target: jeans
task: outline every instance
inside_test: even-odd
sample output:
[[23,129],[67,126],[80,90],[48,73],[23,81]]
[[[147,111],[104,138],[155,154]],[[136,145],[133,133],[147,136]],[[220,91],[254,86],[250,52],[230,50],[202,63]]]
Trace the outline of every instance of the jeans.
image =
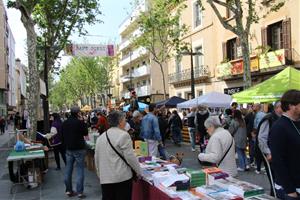
[[148,148],[149,156],[157,156],[158,152],[158,141],[154,140],[151,140],[145,139],[145,143],[146,141],[148,145]]
[[160,156],[163,160],[167,160],[166,151],[165,152],[165,147],[160,144],[158,146],[158,151]]
[[177,144],[181,143],[182,139],[181,129],[178,127],[174,127],[176,128],[171,128],[172,138],[175,144]]
[[86,151],[86,150],[82,149],[84,150],[67,150],[66,153],[66,157],[67,163],[65,171],[65,175],[64,180],[66,188],[66,192],[73,192],[72,183],[72,175],[74,163],[76,162],[77,173],[76,190],[77,193],[82,194],[84,189],[84,162]]
[[189,135],[192,148],[195,149],[195,139],[196,141],[195,136],[195,132],[196,132],[195,128],[189,127],[188,126]]
[[246,168],[247,162],[247,158],[245,153],[245,149],[243,149],[236,147],[236,149],[238,156],[238,167],[245,170]]
[[62,145],[61,143],[60,145],[54,146],[54,153],[56,164],[58,169],[60,169],[61,165],[60,167],[60,158],[59,154],[61,154],[61,156],[66,166],[66,156],[65,149]]
[[250,139],[249,140],[249,149],[250,163],[253,163],[254,162],[255,152],[255,142],[252,138]]

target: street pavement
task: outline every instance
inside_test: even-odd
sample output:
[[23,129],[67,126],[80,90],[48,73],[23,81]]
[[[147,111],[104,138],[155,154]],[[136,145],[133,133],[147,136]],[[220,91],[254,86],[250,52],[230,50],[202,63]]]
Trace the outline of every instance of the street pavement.
[[[28,189],[21,185],[15,186],[11,195],[10,191],[12,184],[10,180],[9,181],[8,166],[6,161],[9,151],[9,149],[7,144],[9,140],[14,141],[14,138],[9,138],[7,133],[0,136],[0,200],[50,200],[77,199],[77,197],[70,198],[65,196],[65,188],[63,178],[64,166],[61,171],[55,171],[55,166],[54,155],[50,152],[49,159],[49,169],[44,178],[44,182],[39,187],[32,189]],[[167,153],[170,155],[174,155],[178,152],[183,152],[184,156],[182,166],[185,167],[199,170],[200,166],[197,160],[197,156],[199,152],[192,152],[189,144],[184,144],[180,147],[174,146],[171,142],[167,142],[166,147]],[[95,173],[86,169],[85,172],[85,179],[84,190],[86,195],[87,195],[86,199],[89,200],[101,199],[101,191],[99,181]],[[253,168],[250,172],[243,172],[239,173],[238,178],[261,186],[268,192],[269,190],[269,186],[267,176],[263,174],[258,175],[254,172]],[[77,186],[76,185],[76,177],[74,172],[73,179],[73,187]]]

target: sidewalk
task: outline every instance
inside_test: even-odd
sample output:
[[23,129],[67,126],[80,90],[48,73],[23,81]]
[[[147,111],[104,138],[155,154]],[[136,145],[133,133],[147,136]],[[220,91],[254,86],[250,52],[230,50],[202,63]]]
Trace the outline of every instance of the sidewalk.
[[[54,157],[52,153],[49,156],[49,170],[45,176],[42,185],[34,189],[27,189],[22,185],[16,186],[13,191],[13,194],[10,194],[10,188],[12,184],[9,178],[7,162],[6,161],[9,151],[4,141],[6,136],[8,139],[7,132],[5,135],[1,135],[0,139],[2,146],[0,146],[0,200],[50,200],[79,199],[76,197],[68,198],[65,194],[65,188],[63,178],[64,166],[61,171],[55,171],[55,164]],[[174,146],[171,142],[167,142],[166,149],[169,154],[174,155],[178,152],[183,152],[184,156],[182,166],[189,168],[197,169],[201,168],[197,160],[197,156],[199,152],[192,152],[189,144],[184,144],[180,147]],[[99,181],[95,173],[87,170],[85,170],[85,177],[84,192],[88,196],[84,199],[91,200],[101,199],[101,191]],[[266,175],[256,175],[253,171],[239,173],[239,179],[247,181],[252,183],[257,184],[265,188],[268,194],[269,188],[268,181]],[[73,179],[73,187],[76,188],[76,178],[74,172]]]

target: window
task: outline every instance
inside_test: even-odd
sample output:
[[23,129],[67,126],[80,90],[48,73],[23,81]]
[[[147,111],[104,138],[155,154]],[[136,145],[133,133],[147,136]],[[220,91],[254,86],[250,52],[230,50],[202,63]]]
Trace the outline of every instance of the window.
[[182,97],[182,93],[177,93],[177,97],[183,98]]
[[267,42],[268,46],[270,46],[272,50],[276,50],[284,48],[283,47],[283,33],[282,22],[278,22],[278,23],[273,24],[269,26],[268,25],[267,32]]
[[[195,67],[199,67],[203,65],[203,55],[196,55],[195,58]],[[203,50],[202,46],[197,47],[195,48],[195,52],[198,53],[200,52],[201,54],[203,51]]]
[[181,72],[181,64],[182,56],[180,55],[176,55],[175,60],[176,73]]
[[227,57],[229,60],[233,60],[237,59],[238,55],[237,57],[237,38],[233,38],[235,39],[228,40],[226,43],[226,47]]
[[202,23],[202,9],[198,2],[195,2],[193,6],[194,10],[194,26],[195,28],[201,25]]
[[186,92],[185,95],[185,99],[189,99],[188,100],[192,99],[192,93],[190,92]]
[[203,95],[203,91],[201,90],[198,91],[198,96],[202,96]]
[[143,80],[143,83],[142,83],[144,87],[146,84],[146,80]]

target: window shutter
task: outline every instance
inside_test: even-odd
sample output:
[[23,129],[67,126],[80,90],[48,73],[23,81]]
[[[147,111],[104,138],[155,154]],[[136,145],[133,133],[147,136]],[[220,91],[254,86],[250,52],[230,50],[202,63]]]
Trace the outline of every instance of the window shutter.
[[225,42],[222,43],[223,56],[223,60],[226,60],[227,58],[227,43]]
[[285,50],[286,59],[289,61],[292,61],[292,54],[291,37],[291,18],[287,18],[289,19],[283,20],[282,24],[283,42],[283,47]]
[[261,30],[261,36],[262,42],[262,46],[265,47],[268,45],[267,42],[267,28],[265,27],[264,26]]

